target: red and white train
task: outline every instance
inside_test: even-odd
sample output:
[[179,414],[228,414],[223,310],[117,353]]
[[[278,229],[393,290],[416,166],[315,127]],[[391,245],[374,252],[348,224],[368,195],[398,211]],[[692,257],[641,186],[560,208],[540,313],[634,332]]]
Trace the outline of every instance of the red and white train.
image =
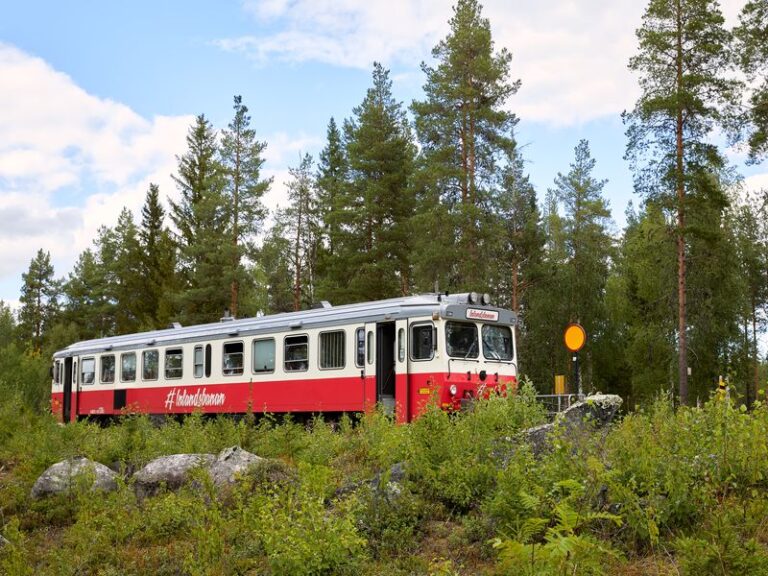
[[78,342],[54,354],[51,409],[65,422],[79,418],[134,413],[161,415],[189,413],[196,410],[206,413],[334,413],[367,411],[379,404],[395,412],[397,421],[408,422],[424,411],[427,403],[437,401],[442,408],[454,410],[489,390],[516,386],[517,363],[513,312],[490,306],[488,295],[467,294],[430,294],[333,307],[328,304],[310,310],[244,319],[224,318],[217,323],[117,336]]

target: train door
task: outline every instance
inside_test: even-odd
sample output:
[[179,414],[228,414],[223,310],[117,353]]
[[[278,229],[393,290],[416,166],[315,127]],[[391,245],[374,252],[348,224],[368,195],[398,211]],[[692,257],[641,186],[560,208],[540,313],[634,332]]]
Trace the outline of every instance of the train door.
[[70,408],[71,416],[70,420],[75,421],[79,412],[79,403],[80,381],[78,373],[78,359],[74,358],[72,364],[72,381],[71,410]]
[[407,352],[408,346],[408,320],[398,320],[395,324],[396,333],[395,356],[395,386],[396,414],[397,422],[402,423],[410,420],[410,414],[408,386],[408,356]]
[[393,414],[395,410],[395,384],[396,380],[395,345],[395,322],[377,323],[376,338],[376,401],[383,406],[386,413]]
[[366,410],[373,410],[378,400],[377,393],[376,352],[376,335],[377,329],[375,323],[366,323],[364,329],[363,337],[364,341],[363,347],[364,355],[363,369],[361,375],[363,379],[364,395],[364,405]]
[[63,382],[62,416],[63,422],[69,422],[71,418],[73,371],[73,360],[70,356],[64,359]]

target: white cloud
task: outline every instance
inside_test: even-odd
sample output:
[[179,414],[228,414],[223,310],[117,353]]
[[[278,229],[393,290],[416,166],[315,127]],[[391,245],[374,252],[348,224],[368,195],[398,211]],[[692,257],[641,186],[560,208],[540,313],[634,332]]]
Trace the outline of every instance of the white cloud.
[[[176,156],[186,150],[185,137],[194,117],[186,116],[144,118],[123,104],[91,95],[75,84],[71,78],[53,69],[46,62],[0,42],[0,72],[4,89],[0,91],[0,299],[11,301],[18,297],[21,276],[39,248],[50,251],[57,275],[62,276],[70,271],[78,255],[91,245],[99,226],[113,226],[121,209],[126,206],[138,217],[149,183],[160,185],[161,196],[176,198],[178,193],[170,175],[176,171]],[[288,174],[284,167],[298,165],[300,153],[317,151],[322,144],[322,139],[304,134],[277,133],[267,137],[265,176],[275,176],[275,182],[264,201],[270,209],[286,203],[285,184]]]
[[[522,119],[556,125],[572,125],[619,113],[632,106],[639,93],[636,80],[627,69],[628,59],[638,50],[634,31],[640,26],[646,2],[635,0],[543,0],[533,3],[527,0],[485,0],[484,15],[490,20],[496,48],[505,47],[513,53],[512,75],[522,80],[522,88],[509,105]],[[244,9],[255,17],[260,33],[217,41],[222,49],[245,53],[260,64],[270,61],[321,62],[339,66],[368,69],[375,60],[390,66],[402,65],[416,69],[422,60],[429,61],[431,49],[447,32],[454,2],[441,0],[243,0]],[[730,23],[734,23],[742,1],[723,0],[723,10]]]
[[3,88],[0,92],[0,297],[7,300],[17,296],[20,277],[39,247],[50,251],[58,275],[66,274],[79,253],[90,245],[100,224],[113,225],[122,206],[138,212],[150,181],[158,183],[163,193],[173,192],[170,174],[175,168],[174,154],[183,149],[185,136],[191,117],[159,117],[145,119],[123,104],[89,95],[67,76],[53,69],[44,61],[5,44],[0,44],[0,75],[3,79]]

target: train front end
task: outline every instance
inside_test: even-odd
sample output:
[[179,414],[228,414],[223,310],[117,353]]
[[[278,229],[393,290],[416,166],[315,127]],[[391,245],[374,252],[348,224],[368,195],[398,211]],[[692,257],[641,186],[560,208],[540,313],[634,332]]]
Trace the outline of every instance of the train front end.
[[[429,323],[424,322],[424,330],[412,332],[416,355],[411,364],[414,380],[411,387],[412,403],[418,414],[426,409],[428,395],[444,410],[458,411],[466,408],[479,398],[485,398],[494,393],[507,394],[516,391],[518,375],[515,331],[516,315],[511,311],[491,306],[489,295],[473,293],[440,296],[440,307]],[[418,355],[430,358],[429,367],[420,368]],[[419,372],[424,373],[420,383]]]

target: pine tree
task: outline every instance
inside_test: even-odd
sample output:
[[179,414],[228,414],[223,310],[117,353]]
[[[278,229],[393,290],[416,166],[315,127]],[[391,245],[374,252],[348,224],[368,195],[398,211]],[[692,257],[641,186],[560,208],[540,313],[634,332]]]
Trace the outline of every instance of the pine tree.
[[301,159],[299,166],[289,169],[291,180],[287,183],[289,206],[279,214],[280,228],[289,242],[288,260],[292,274],[293,310],[300,310],[313,302],[315,278],[317,246],[319,237],[316,213],[316,192],[313,172],[313,160],[309,154],[305,154]]
[[415,149],[402,105],[392,97],[389,72],[376,62],[373,71],[373,86],[369,88],[363,102],[353,110],[353,117],[345,122],[344,126],[350,181],[345,198],[347,208],[343,211],[349,231],[337,255],[342,263],[334,269],[343,271],[345,279],[338,282],[345,301],[369,300],[390,297],[409,292],[411,268],[410,261],[411,243],[410,224],[414,209],[414,199],[410,185]]
[[637,31],[640,52],[630,60],[630,68],[640,75],[641,96],[632,112],[624,115],[628,135],[627,155],[635,172],[635,189],[649,197],[658,198],[676,217],[678,352],[678,378],[680,402],[688,403],[688,329],[686,295],[686,220],[688,199],[702,172],[722,169],[723,162],[715,146],[708,142],[707,137],[715,125],[724,120],[723,109],[733,102],[735,85],[722,72],[728,69],[727,49],[731,38],[723,26],[723,18],[716,0],[651,0],[643,17],[642,27]]
[[234,98],[234,117],[221,137],[221,160],[226,176],[226,196],[229,211],[232,261],[230,267],[230,311],[234,317],[238,314],[241,287],[246,276],[242,262],[244,257],[252,251],[254,237],[260,232],[266,211],[261,199],[272,183],[272,179],[261,179],[261,171],[264,163],[263,154],[268,144],[256,140],[256,132],[250,125],[251,119],[241,97],[237,94]]
[[50,253],[39,249],[36,255],[31,261],[27,272],[22,275],[23,286],[21,290],[19,318],[20,333],[25,339],[29,339],[29,343],[34,351],[41,352],[46,332],[51,328],[59,310],[60,282],[54,278],[54,269],[50,259]]
[[219,160],[215,131],[203,114],[196,118],[187,136],[188,151],[178,159],[178,174],[173,177],[182,196],[178,202],[170,201],[171,210],[170,215],[177,231],[177,241],[179,248],[180,273],[183,281],[178,300],[181,320],[187,324],[215,321],[231,304],[231,269],[234,258],[232,239],[231,213],[227,205],[224,189],[225,185],[225,172]]
[[740,24],[735,31],[738,41],[739,62],[741,69],[753,85],[749,95],[749,105],[744,116],[743,122],[748,132],[749,158],[754,164],[768,155],[768,0],[749,0],[744,6],[740,14]]
[[759,385],[759,357],[758,334],[764,330],[765,320],[768,309],[768,282],[766,282],[766,271],[768,267],[768,207],[763,200],[748,195],[744,202],[734,208],[733,223],[735,228],[734,232],[739,265],[745,293],[741,322],[743,327],[744,341],[743,349],[747,360],[742,376],[746,384],[745,401],[749,407],[756,396]]
[[[512,131],[518,120],[507,108],[507,100],[518,90],[519,82],[510,80],[511,55],[505,48],[495,53],[489,21],[481,16],[481,7],[477,0],[458,0],[451,20],[449,34],[433,48],[432,54],[437,63],[435,68],[422,64],[427,80],[424,86],[425,100],[412,102],[416,132],[422,151],[419,180],[423,207],[433,213],[420,221],[421,236],[439,240],[439,252],[425,245],[418,250],[425,257],[420,264],[422,284],[430,276],[452,290],[474,287],[488,276],[483,264],[489,259],[480,257],[486,252],[491,227],[483,225],[499,211],[493,202],[499,165],[514,154],[515,142]],[[444,205],[440,208],[433,208],[438,201]],[[454,264],[446,270],[445,261]]]

